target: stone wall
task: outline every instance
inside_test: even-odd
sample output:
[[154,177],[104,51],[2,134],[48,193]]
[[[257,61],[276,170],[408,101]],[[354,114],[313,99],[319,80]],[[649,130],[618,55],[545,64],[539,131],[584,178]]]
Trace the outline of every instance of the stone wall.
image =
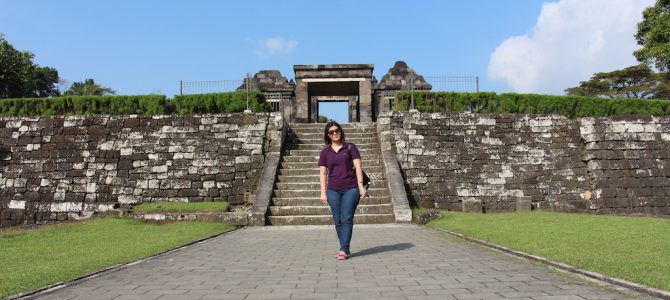
[[234,204],[242,204],[253,200],[252,194],[255,190],[264,160],[264,151],[277,147],[277,128],[270,128],[270,138],[265,138],[268,125],[275,126],[281,119],[280,115],[260,114],[228,114],[222,115],[170,116],[82,116],[21,118],[15,117],[0,118],[0,221],[2,226],[8,226],[87,218],[94,213],[115,210],[124,205],[145,201],[229,201]]
[[668,195],[670,158],[668,150],[670,145],[669,118],[623,119],[598,119],[588,118],[577,120],[556,116],[516,115],[430,114],[392,112],[380,115],[378,126],[382,148],[394,150],[401,165],[409,197],[419,206],[454,210],[513,211],[521,200],[531,200],[535,208],[572,212],[591,211],[602,213],[642,213],[660,215],[670,215]]
[[587,163],[593,189],[592,209],[610,213],[625,214],[670,215],[670,117],[613,117],[605,119],[582,118],[580,130],[584,145],[584,161]]

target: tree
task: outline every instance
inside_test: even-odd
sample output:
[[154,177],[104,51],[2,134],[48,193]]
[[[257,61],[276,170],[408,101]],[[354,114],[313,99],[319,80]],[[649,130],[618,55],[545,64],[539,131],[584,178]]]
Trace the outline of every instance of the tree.
[[51,96],[58,96],[60,93],[57,87],[59,80],[58,73],[56,69],[48,67],[41,67],[33,63],[34,54],[28,51],[21,51],[17,50],[5,39],[3,34],[0,34],[0,98],[48,97]]
[[667,73],[659,73],[658,75],[660,79],[659,85],[655,88],[654,97],[656,99],[669,99],[670,101],[670,72],[665,72]]
[[102,87],[101,85],[95,83],[93,79],[85,79],[85,82],[74,82],[68,90],[63,94],[73,96],[97,96],[114,95],[116,92],[110,88],[106,87]]
[[645,65],[636,65],[621,70],[617,70],[610,72],[602,72],[594,74],[589,81],[582,81],[578,87],[569,88],[564,91],[569,95],[576,96],[587,96],[617,98],[644,98],[669,99],[670,93],[670,83],[668,79],[667,73],[656,73]]
[[643,20],[638,25],[638,30],[635,36],[637,43],[644,47],[634,52],[634,54],[637,60],[650,66],[654,66],[664,73],[670,71],[670,0],[657,0],[656,5],[646,8],[643,12]]
[[327,123],[335,120],[331,119],[330,119],[326,116],[322,115],[318,115],[318,123]]

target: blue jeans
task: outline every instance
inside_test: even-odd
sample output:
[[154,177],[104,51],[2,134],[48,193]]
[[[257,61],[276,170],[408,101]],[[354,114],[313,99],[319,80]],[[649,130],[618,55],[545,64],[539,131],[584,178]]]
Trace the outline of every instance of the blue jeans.
[[329,206],[330,206],[334,222],[340,245],[340,250],[350,255],[350,243],[352,236],[354,218],[354,214],[360,199],[360,193],[358,187],[341,190],[327,190],[327,197]]

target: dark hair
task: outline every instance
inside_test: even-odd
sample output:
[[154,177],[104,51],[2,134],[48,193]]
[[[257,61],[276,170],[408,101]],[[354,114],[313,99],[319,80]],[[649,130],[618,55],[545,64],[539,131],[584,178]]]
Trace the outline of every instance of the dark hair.
[[337,126],[337,127],[340,131],[340,138],[341,142],[345,142],[345,134],[340,124],[334,121],[330,121],[332,122],[327,123],[324,130],[324,143],[327,145],[331,145],[332,143],[331,139],[328,135],[329,128],[333,126]]

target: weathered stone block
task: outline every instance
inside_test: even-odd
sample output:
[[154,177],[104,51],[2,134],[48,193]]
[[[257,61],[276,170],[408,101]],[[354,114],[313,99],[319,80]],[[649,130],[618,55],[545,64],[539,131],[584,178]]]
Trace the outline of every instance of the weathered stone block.
[[531,211],[532,207],[532,200],[530,196],[517,196],[516,199],[516,211],[519,212],[527,212]]
[[190,189],[185,189],[179,190],[178,195],[178,196],[183,197],[194,197],[199,195],[199,191],[195,189],[192,189],[188,188]]
[[481,213],[483,212],[481,200],[474,198],[463,198],[462,203],[462,211],[464,212]]

